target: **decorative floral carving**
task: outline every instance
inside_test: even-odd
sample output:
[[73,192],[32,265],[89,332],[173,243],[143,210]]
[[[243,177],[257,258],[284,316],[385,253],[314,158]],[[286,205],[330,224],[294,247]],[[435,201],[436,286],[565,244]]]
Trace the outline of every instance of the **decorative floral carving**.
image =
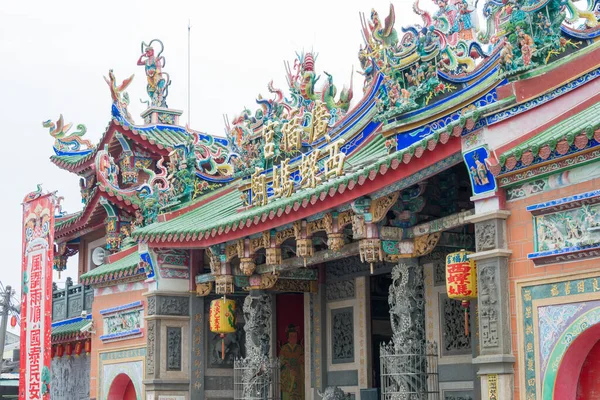
[[361,239],[359,242],[359,254],[361,262],[375,263],[376,262],[383,261],[383,252],[380,239]]
[[[154,367],[154,356],[156,328],[156,320],[149,320],[147,328],[147,343],[146,366],[146,371],[147,375],[152,376],[154,375],[155,368]],[[151,298],[154,299],[154,297]]]
[[280,248],[267,248],[266,251],[266,264],[269,265],[280,265],[282,261],[282,252]]
[[213,283],[214,282],[208,282],[204,283],[198,284],[196,286],[196,295],[200,297],[203,297],[208,295],[212,291]]
[[167,371],[181,371],[182,367],[182,328],[178,327],[167,327],[166,333],[167,335],[166,342],[167,340]]
[[448,355],[455,354],[471,354],[471,339],[470,335],[465,335],[464,322],[464,310],[460,302],[443,296],[441,299],[441,308],[440,312],[443,316],[442,323],[443,327],[442,344],[443,353]]
[[414,250],[414,255],[412,256],[419,257],[425,255],[429,253],[434,249],[438,242],[441,236],[441,232],[437,232],[435,233],[416,237],[414,240],[415,245]]
[[330,250],[336,251],[340,251],[343,247],[345,245],[344,234],[342,233],[329,233],[327,237],[327,245]]
[[275,237],[275,241],[276,245],[280,245],[286,240],[295,237],[295,228],[296,227],[292,228],[285,229],[281,231],[276,232]]
[[354,362],[354,337],[353,314],[353,307],[347,307],[349,308],[337,309],[332,310],[332,348],[332,363],[335,364]]

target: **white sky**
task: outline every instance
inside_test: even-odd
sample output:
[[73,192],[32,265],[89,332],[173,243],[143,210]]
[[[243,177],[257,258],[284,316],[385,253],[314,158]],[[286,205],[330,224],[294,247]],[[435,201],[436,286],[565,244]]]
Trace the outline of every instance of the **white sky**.
[[[0,281],[13,286],[20,294],[21,246],[21,202],[25,194],[35,189],[36,183],[43,183],[45,190],[56,190],[65,197],[64,208],[71,213],[81,208],[77,176],[57,168],[49,161],[53,140],[41,124],[44,119],[56,120],[61,112],[67,122],[87,124],[87,138],[97,142],[109,121],[111,101],[109,91],[103,78],[111,67],[119,81],[135,73],[134,81],[128,89],[131,100],[130,111],[138,123],[144,107],[138,99],[146,98],[144,69],[136,65],[142,41],[160,38],[165,45],[166,68],[172,79],[168,101],[170,107],[185,110],[182,120],[187,122],[187,24],[191,20],[192,97],[191,126],[195,129],[223,136],[223,114],[236,115],[246,106],[254,110],[257,95],[269,96],[266,85],[272,78],[277,88],[287,89],[283,59],[293,63],[296,51],[315,49],[318,54],[316,70],[333,74],[338,93],[349,82],[352,66],[359,72],[357,53],[362,42],[359,12],[364,12],[368,19],[372,6],[385,18],[389,8],[389,0],[304,1],[118,1],[5,1],[0,2],[0,75],[2,91],[0,98],[3,144],[3,187],[0,204],[3,211],[0,250],[4,257],[0,272]],[[420,18],[412,13],[412,1],[395,1],[397,32],[404,25],[420,22]],[[355,72],[353,105],[362,95],[362,77]],[[77,273],[73,262],[60,281]],[[425,1],[423,6],[432,9],[432,3]]]

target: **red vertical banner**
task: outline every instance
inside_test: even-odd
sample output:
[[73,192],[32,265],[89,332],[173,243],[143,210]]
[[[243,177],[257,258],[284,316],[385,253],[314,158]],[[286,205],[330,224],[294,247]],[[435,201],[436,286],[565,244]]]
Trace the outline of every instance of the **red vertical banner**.
[[52,290],[52,273],[54,246],[54,220],[55,198],[53,194],[42,195],[41,189],[26,196],[23,206],[22,281],[20,373],[19,400],[44,399],[50,399],[50,386]]

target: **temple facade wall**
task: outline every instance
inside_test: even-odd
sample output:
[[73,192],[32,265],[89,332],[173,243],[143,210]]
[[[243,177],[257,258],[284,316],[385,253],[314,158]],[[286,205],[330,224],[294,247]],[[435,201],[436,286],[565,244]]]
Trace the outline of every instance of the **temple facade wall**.
[[[535,216],[527,207],[541,203],[557,204],[571,197],[597,190],[600,184],[597,174],[598,167],[597,163],[548,177],[533,180],[507,190],[506,209],[512,213],[507,220],[508,247],[512,252],[508,265],[511,295],[511,327],[513,352],[516,358],[514,399],[545,398],[566,398],[566,393],[558,392],[561,388],[552,386],[559,378],[562,366],[573,346],[569,346],[570,341],[576,342],[578,336],[591,330],[573,328],[582,321],[592,329],[598,322],[594,315],[600,306],[599,263],[593,250],[562,256],[558,253],[569,247],[595,248],[594,229],[587,225],[577,223],[583,212],[594,211],[593,205],[588,210],[580,206],[569,208]],[[537,254],[542,251],[550,255],[547,260],[535,261],[527,255]],[[553,237],[546,237],[541,223],[546,223],[547,229],[558,233]],[[573,362],[581,369],[587,352],[580,348],[583,359]],[[575,373],[569,380],[577,389],[579,374]],[[600,336],[589,336],[589,343],[595,343]],[[569,342],[564,341],[565,335],[570,335]]]

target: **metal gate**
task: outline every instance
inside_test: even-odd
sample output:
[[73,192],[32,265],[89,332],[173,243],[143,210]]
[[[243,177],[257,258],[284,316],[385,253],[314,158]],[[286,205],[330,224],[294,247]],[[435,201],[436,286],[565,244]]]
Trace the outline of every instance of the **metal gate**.
[[439,400],[438,362],[437,343],[427,343],[427,349],[425,354],[395,354],[393,343],[382,345],[380,358],[381,374],[382,400]]
[[278,359],[271,359],[266,357],[261,359],[250,358],[238,359],[234,361],[234,400],[280,400],[280,382],[279,378],[280,364]]

